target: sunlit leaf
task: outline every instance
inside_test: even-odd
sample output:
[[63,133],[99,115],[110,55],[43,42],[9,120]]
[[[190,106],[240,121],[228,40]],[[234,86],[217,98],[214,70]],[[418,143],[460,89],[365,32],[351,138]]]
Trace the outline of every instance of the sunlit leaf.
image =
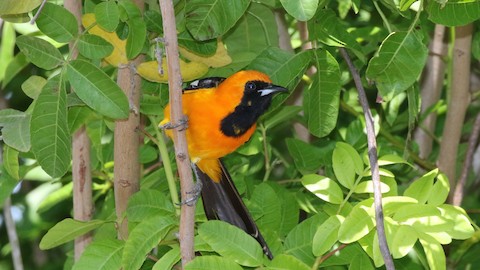
[[327,202],[335,204],[340,204],[343,200],[343,194],[341,189],[336,182],[331,179],[327,177],[314,174],[310,174],[302,177],[302,183],[307,189],[318,197]]
[[448,26],[459,26],[468,24],[477,20],[480,18],[480,2],[473,0],[449,0],[442,3],[438,3],[438,1],[430,1],[426,2],[426,10],[429,15],[429,19],[433,22],[438,24],[442,24]]
[[50,229],[44,236],[40,242],[39,248],[43,250],[50,249],[73,240],[77,237],[82,235],[97,228],[106,223],[106,221],[100,220],[92,220],[87,222],[75,220],[70,218],[66,218],[58,223]]
[[117,4],[113,1],[109,1],[105,2],[101,2],[95,6],[95,16],[97,20],[98,25],[106,31],[113,32],[116,28],[119,22],[120,17],[120,13]]
[[325,253],[332,248],[332,247],[338,240],[338,231],[341,224],[345,218],[339,215],[335,215],[330,217],[323,223],[318,228],[313,239],[312,250],[315,256],[319,256]]

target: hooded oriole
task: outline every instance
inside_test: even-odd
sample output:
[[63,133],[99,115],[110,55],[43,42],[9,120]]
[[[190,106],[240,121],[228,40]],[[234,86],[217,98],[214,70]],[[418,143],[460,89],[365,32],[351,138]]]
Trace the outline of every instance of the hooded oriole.
[[[207,218],[223,220],[242,229],[254,237],[261,245],[266,255],[272,260],[273,256],[243,202],[230,176],[221,160],[221,158],[233,152],[240,146],[250,139],[256,127],[256,121],[268,108],[271,102],[273,94],[287,91],[287,89],[272,84],[268,76],[258,71],[240,71],[227,78],[215,77],[198,80],[191,83],[183,92],[183,111],[188,119],[188,127],[186,132],[189,154],[198,179],[202,185],[202,199]],[[165,117],[159,125],[164,125],[170,122],[170,106],[167,105],[164,112]],[[172,131],[166,130],[167,135],[172,137]]]

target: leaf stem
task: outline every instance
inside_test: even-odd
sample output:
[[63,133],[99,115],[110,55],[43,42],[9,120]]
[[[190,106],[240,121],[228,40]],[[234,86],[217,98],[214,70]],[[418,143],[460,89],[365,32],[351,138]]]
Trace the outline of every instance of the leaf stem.
[[376,9],[383,21],[389,32],[390,33],[392,33],[392,29],[388,21],[388,20],[383,12],[379,6],[376,0],[374,0],[373,3]]

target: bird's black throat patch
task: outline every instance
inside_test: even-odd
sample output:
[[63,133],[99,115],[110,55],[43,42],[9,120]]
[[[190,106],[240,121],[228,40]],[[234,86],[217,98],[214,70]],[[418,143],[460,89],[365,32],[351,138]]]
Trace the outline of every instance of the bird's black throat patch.
[[268,108],[271,102],[272,96],[269,95],[263,96],[256,90],[265,88],[269,84],[261,81],[251,81],[246,84],[243,97],[239,105],[235,107],[234,111],[222,119],[220,126],[221,131],[227,136],[232,137],[240,137],[254,125],[258,119]]

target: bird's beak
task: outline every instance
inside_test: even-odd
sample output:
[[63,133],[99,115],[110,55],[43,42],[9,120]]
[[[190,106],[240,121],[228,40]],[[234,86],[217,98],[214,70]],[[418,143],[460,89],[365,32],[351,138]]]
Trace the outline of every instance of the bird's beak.
[[283,87],[271,84],[265,88],[258,90],[257,91],[261,94],[262,98],[263,96],[267,96],[276,93],[285,92],[289,92],[287,91],[289,90]]

